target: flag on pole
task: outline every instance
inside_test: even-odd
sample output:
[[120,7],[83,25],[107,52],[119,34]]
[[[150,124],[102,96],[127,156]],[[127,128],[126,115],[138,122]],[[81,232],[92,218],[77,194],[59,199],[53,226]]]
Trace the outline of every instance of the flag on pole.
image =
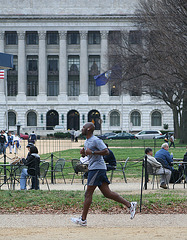
[[94,79],[96,80],[96,85],[98,86],[102,86],[106,84],[110,79],[112,71],[110,70],[107,71],[99,75],[95,76],[94,75]]
[[0,79],[4,80],[4,70],[0,70]]
[[2,53],[0,51],[0,69],[9,69],[13,68],[13,56],[12,54],[8,54]]

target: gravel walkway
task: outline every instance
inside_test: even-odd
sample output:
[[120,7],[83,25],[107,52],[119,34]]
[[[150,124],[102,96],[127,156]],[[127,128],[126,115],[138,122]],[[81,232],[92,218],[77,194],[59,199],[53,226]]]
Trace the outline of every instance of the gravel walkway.
[[0,215],[1,222],[0,227],[1,234],[0,235],[0,239],[5,240],[15,240],[30,239],[35,240],[66,239],[85,240],[83,239],[99,240],[105,238],[108,240],[137,239],[141,240],[152,239],[167,239],[174,240],[178,239],[183,240],[187,239],[187,229],[186,225],[187,221],[187,215],[165,214],[161,215],[150,215],[137,214],[133,220],[130,220],[130,215],[126,214],[124,215],[120,214],[116,215],[102,214],[88,215],[88,227],[83,227],[72,224],[70,219],[73,215],[23,215]]

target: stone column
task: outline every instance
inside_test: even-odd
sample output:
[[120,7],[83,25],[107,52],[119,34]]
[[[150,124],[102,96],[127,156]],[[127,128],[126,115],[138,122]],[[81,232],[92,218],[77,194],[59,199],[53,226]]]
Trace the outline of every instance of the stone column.
[[40,31],[39,33],[38,31],[39,39],[39,67],[38,72],[39,70],[39,77],[38,75],[39,80],[38,85],[39,85],[38,90],[39,88],[39,93],[37,98],[39,102],[40,101],[46,101],[47,99],[47,67],[46,50],[46,32],[44,31]]
[[79,101],[88,101],[88,54],[87,47],[88,49],[87,36],[87,31],[81,31],[80,34],[80,92]]
[[59,45],[59,95],[58,97],[59,101],[66,101],[67,99],[67,91],[68,77],[68,73],[67,56],[67,31],[62,31],[60,32],[59,33],[59,40],[60,38]]
[[[101,31],[101,60],[100,58],[101,62],[101,73],[102,73],[108,70],[108,31]],[[103,86],[101,86],[101,90],[100,101],[105,101],[105,102],[109,100],[108,88],[108,84],[107,84]]]
[[26,71],[26,61],[25,44],[25,33],[24,31],[16,33],[18,34],[18,91],[17,100],[22,102],[26,100],[26,86],[27,82]]
[[[0,99],[5,100],[5,93],[4,90],[5,92],[4,84],[4,80],[0,80]],[[5,33],[4,35],[4,31],[1,31],[0,34],[0,52],[4,53],[4,39],[5,41],[4,37]]]

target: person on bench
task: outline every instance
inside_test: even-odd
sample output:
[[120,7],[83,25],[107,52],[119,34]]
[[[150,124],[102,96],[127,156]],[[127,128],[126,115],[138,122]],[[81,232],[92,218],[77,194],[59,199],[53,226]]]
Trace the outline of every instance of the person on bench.
[[[156,160],[153,156],[153,153],[151,148],[147,148],[145,149],[145,153],[147,156],[147,161],[150,163],[154,170],[156,174],[164,174],[162,175],[161,176],[160,183],[160,187],[166,189],[167,189],[167,183],[168,185],[171,177],[171,171],[168,169],[163,167],[161,163]],[[165,172],[165,177],[164,175]]]
[[107,170],[108,171],[117,169],[116,168],[116,159],[112,151],[108,148],[108,144],[106,142],[105,144],[109,152],[109,154],[104,156],[103,157],[106,164]]

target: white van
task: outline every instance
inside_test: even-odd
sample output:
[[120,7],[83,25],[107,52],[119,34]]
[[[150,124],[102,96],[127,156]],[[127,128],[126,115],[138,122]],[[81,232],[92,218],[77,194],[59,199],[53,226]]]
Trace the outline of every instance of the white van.
[[135,135],[136,138],[139,139],[153,139],[157,136],[159,136],[163,134],[159,131],[155,131],[149,130],[151,131],[142,131],[136,134]]

